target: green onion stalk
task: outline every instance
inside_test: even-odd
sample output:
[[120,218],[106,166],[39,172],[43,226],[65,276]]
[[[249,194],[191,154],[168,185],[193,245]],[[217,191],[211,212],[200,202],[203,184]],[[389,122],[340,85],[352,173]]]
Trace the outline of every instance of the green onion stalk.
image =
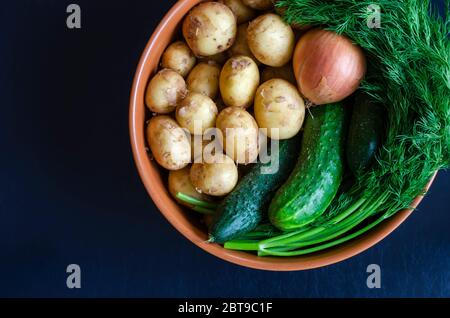
[[179,192],[176,196],[179,200],[184,202],[188,204],[191,208],[193,210],[200,213],[205,214],[214,214],[217,208],[217,204],[212,202],[208,202],[197,199],[187,195]]

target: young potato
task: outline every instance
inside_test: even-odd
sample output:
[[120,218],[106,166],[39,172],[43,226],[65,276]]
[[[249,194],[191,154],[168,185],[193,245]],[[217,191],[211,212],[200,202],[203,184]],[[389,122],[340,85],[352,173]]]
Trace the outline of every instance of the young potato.
[[197,56],[209,56],[217,54],[226,50],[233,44],[236,35],[237,23],[236,18],[230,8],[221,3],[215,2],[203,2],[192,9],[188,14],[183,23],[182,31],[188,45]]
[[194,66],[196,62],[196,58],[193,53],[190,49],[185,42],[179,41],[172,44],[167,48],[163,54],[162,58],[161,67],[171,69],[182,75],[180,76],[186,77]]
[[247,39],[247,35],[248,23],[244,23],[244,24],[239,25],[237,31],[236,39],[232,47],[227,51],[230,57],[235,56],[242,55],[247,56],[251,58],[258,64],[259,62],[255,57],[251,51],[248,45]]
[[161,166],[169,170],[178,170],[184,168],[190,163],[191,157],[191,152],[189,139],[183,129],[171,118],[168,116],[162,115],[160,116],[155,116],[150,120],[146,130],[147,141],[155,159]]
[[271,10],[274,6],[274,0],[242,0],[243,3],[247,6],[254,9],[259,10]]
[[185,128],[192,134],[203,134],[206,129],[214,127],[218,113],[215,103],[207,96],[199,93],[189,92],[185,98],[181,101],[176,110],[176,118],[181,127]]
[[191,168],[189,166],[180,170],[174,171],[170,171],[168,179],[168,188],[170,193],[176,201],[180,204],[193,209],[193,206],[177,198],[177,193],[182,193],[196,199],[203,201],[209,201],[212,199],[204,194],[199,193],[192,184],[190,177],[190,172]]
[[282,20],[280,16],[272,13],[268,13],[257,18],[249,24],[247,38],[250,49],[254,55],[261,63],[275,67],[280,67],[288,63],[292,57],[295,44],[295,35],[291,27]]
[[174,111],[178,103],[185,97],[187,90],[185,81],[181,75],[174,71],[169,69],[163,69],[154,76],[150,81],[147,87],[145,97],[145,102],[147,106],[153,113],[166,114]]
[[219,65],[212,61],[206,63],[202,62],[196,65],[189,74],[187,81],[187,86],[188,90],[194,92],[203,94],[213,99],[217,98],[219,91],[219,81],[221,69]]
[[284,65],[286,66],[278,67],[265,67],[261,75],[261,82],[263,83],[269,80],[277,78],[283,79],[297,86],[295,77],[292,66],[289,64]]
[[249,57],[240,55],[231,57],[225,64],[220,75],[220,91],[223,100],[227,106],[248,108],[252,103],[258,86],[260,82],[260,76],[257,64]]
[[222,133],[223,137],[221,141],[226,154],[239,164],[249,164],[255,162],[259,154],[258,135],[259,133],[257,124],[254,118],[246,111],[239,107],[228,107],[221,112],[217,118],[216,126]]
[[[295,136],[301,130],[305,116],[305,105],[304,101],[297,90],[296,86],[282,79],[273,79],[266,82],[259,87],[256,94],[254,107],[256,120],[260,128],[266,128],[268,137],[272,139],[289,139]],[[278,131],[272,132],[271,128],[278,128]]]
[[240,0],[220,0],[218,1],[228,6],[235,15],[237,19],[237,23],[240,24],[246,22],[247,22],[252,19],[256,16],[256,12],[251,8],[243,4],[244,3]]
[[231,192],[238,182],[238,170],[233,160],[224,154],[218,154],[213,157],[211,162],[205,163],[194,163],[191,168],[190,175],[191,181],[195,188],[198,192],[213,196],[223,196]]

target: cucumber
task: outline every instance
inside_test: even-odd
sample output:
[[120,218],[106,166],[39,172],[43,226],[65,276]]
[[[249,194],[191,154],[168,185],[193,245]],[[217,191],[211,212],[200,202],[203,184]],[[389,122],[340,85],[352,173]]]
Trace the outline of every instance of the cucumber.
[[374,102],[365,94],[358,94],[355,100],[352,117],[350,125],[346,151],[347,157],[347,161],[350,171],[356,176],[367,170],[370,166],[380,145],[385,126],[384,121],[384,110],[382,106]]
[[297,165],[286,183],[279,189],[269,207],[269,218],[273,225],[284,231],[294,230],[312,222],[326,210],[336,195],[343,177],[344,165],[344,146],[346,115],[342,103],[315,107],[311,109],[305,124],[301,151]]
[[279,142],[279,163],[277,172],[265,174],[263,169],[271,166],[271,162],[265,164],[261,163],[257,163],[243,178],[233,192],[226,197],[220,204],[212,227],[210,231],[210,242],[223,243],[243,235],[255,229],[264,217],[267,212],[267,208],[277,189],[286,181],[294,166],[299,153],[301,142],[300,134],[289,140],[284,140]]

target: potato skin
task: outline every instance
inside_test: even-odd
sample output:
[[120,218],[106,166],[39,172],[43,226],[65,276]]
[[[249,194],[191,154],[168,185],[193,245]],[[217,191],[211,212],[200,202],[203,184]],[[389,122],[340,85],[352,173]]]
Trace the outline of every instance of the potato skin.
[[261,82],[263,83],[269,80],[277,78],[283,79],[291,83],[292,84],[297,85],[297,84],[293,70],[293,69],[290,63],[287,64],[281,67],[271,67],[269,66],[265,67],[261,74]]
[[191,181],[197,191],[212,196],[223,196],[231,192],[238,182],[238,169],[232,159],[225,155],[222,154],[218,154],[213,157],[211,162],[207,163],[194,163],[191,168],[190,175]]
[[151,118],[146,129],[146,137],[154,158],[163,168],[170,170],[179,170],[185,167],[190,163],[191,155],[190,142],[184,130],[171,118],[168,116],[162,115]]
[[185,42],[179,41],[173,43],[167,48],[163,54],[162,58],[161,65],[164,68],[172,69],[181,75],[182,77],[186,77],[191,70],[195,65],[196,61],[196,57],[190,49]]
[[273,8],[274,6],[274,0],[242,0],[243,3],[247,6],[254,9],[259,10],[269,10]]
[[238,25],[242,23],[247,22],[252,19],[256,16],[256,12],[251,8],[243,4],[244,3],[240,0],[220,0],[218,1],[229,7],[234,14],[235,14],[237,21]]
[[227,106],[234,107],[239,107],[248,108],[252,103],[258,86],[260,82],[260,76],[257,64],[249,57],[240,55],[231,57],[225,64],[220,75],[220,90],[223,101]]
[[202,201],[209,201],[212,199],[204,194],[197,192],[195,188],[192,184],[190,177],[190,173],[191,167],[188,166],[180,170],[174,171],[170,171],[168,179],[168,188],[170,193],[176,201],[180,204],[193,209],[193,206],[177,198],[177,193],[182,193],[191,197],[198,199]]
[[189,74],[187,81],[187,87],[189,91],[198,93],[203,94],[213,99],[217,98],[219,91],[219,81],[221,69],[219,65],[212,61],[206,62],[208,63],[202,62],[196,65]]
[[259,133],[258,126],[254,118],[245,110],[239,107],[228,107],[221,112],[217,118],[216,126],[222,133],[223,137],[221,141],[226,154],[236,162],[239,164],[247,164],[255,162],[259,153]]
[[[185,128],[192,134],[203,134],[206,129],[214,127],[218,113],[215,103],[207,96],[199,93],[189,92],[185,98],[181,101],[176,110],[176,118],[181,127]],[[199,126],[195,127],[196,123]],[[197,128],[198,132],[194,129]]]
[[214,2],[204,2],[193,8],[188,14],[183,23],[182,30],[184,38],[195,55],[200,56],[211,56],[227,50],[233,43],[236,35],[237,23],[236,18],[231,9],[222,3]]
[[[254,107],[256,120],[260,128],[266,128],[268,137],[274,139],[289,139],[295,136],[300,130],[303,124],[305,116],[305,106],[304,101],[298,92],[296,87],[292,84],[282,79],[273,79],[266,82],[259,87],[255,99],[255,103]],[[271,128],[278,128],[280,134],[272,133]]]
[[156,74],[150,81],[147,87],[145,97],[145,102],[147,106],[152,112],[160,114],[166,114],[174,111],[178,103],[185,97],[187,90],[185,81],[181,75],[174,71],[169,69],[163,69]]
[[[295,43],[295,35],[291,27],[282,20],[280,16],[271,13],[260,16],[251,22],[248,28],[247,38],[250,49],[256,58],[263,64],[275,67],[280,67],[288,63],[291,59],[293,54]],[[270,33],[266,31],[270,29]]]

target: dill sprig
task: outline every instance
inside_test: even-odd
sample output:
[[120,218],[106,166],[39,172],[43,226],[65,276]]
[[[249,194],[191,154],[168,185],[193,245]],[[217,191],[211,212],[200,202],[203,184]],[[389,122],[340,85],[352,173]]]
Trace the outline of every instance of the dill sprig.
[[[290,256],[308,254],[340,244],[364,233],[401,210],[409,207],[416,196],[423,194],[426,185],[435,172],[450,165],[450,48],[448,38],[450,27],[450,0],[445,0],[447,17],[440,17],[427,0],[379,0],[375,3],[381,7],[381,28],[369,28],[367,22],[372,12],[367,8],[375,2],[366,0],[342,0],[338,1],[316,0],[279,0],[276,6],[283,7],[286,21],[290,23],[315,25],[345,35],[365,50],[368,61],[368,74],[360,89],[385,106],[388,117],[388,128],[385,142],[372,169],[358,177],[353,187],[336,198],[328,211],[312,225],[294,232],[286,233],[245,246],[247,251],[252,247],[261,255]],[[239,250],[239,244],[228,244],[229,247]]]

